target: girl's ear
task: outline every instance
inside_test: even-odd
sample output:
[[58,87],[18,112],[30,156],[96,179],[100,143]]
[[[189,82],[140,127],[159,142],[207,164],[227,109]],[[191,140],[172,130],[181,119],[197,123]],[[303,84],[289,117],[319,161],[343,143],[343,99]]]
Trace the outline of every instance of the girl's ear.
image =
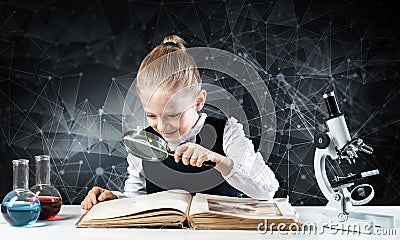
[[196,102],[195,109],[196,111],[200,111],[203,107],[205,103],[207,94],[208,93],[204,90],[200,90],[200,91],[197,97]]

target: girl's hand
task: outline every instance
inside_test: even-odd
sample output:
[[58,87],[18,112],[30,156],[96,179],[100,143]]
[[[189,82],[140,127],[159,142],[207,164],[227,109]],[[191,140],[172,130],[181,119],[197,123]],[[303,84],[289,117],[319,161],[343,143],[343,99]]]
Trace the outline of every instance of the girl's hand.
[[115,195],[110,191],[100,187],[95,186],[90,190],[85,198],[81,203],[81,205],[82,209],[89,210],[94,205],[100,202],[117,198],[117,196]]
[[203,162],[207,161],[211,161],[216,163],[215,169],[222,173],[223,175],[227,175],[233,167],[233,162],[231,159],[209,150],[199,145],[194,143],[188,142],[177,147],[174,154],[174,159],[177,164],[181,159],[184,165],[190,165],[194,166],[201,167]]

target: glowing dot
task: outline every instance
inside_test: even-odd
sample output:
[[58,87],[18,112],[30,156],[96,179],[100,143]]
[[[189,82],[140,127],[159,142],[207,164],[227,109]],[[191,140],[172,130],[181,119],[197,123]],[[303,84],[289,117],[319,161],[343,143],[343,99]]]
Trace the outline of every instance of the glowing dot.
[[104,174],[104,169],[102,167],[97,167],[99,168],[96,168],[95,172],[97,173],[95,174],[99,176]]
[[302,174],[301,175],[301,179],[304,180],[306,179],[306,175]]
[[64,175],[65,173],[65,171],[64,170],[60,170],[60,175]]
[[83,163],[82,159],[81,161],[80,159],[79,164],[82,165]]
[[287,145],[286,143],[286,147],[289,151],[292,147],[292,146],[289,142]]
[[279,73],[279,75],[278,73],[276,77],[278,81],[284,81],[285,80],[285,76],[281,73]]

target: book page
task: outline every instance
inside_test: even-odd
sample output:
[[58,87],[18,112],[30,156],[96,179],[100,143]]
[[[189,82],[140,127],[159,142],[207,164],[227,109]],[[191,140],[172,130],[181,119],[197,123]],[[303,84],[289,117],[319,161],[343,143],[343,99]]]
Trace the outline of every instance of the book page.
[[99,203],[93,206],[86,214],[81,220],[82,221],[90,220],[95,219],[100,219],[113,218],[130,215],[150,210],[161,209],[175,209],[185,213],[188,207],[189,202],[191,198],[190,193],[183,190],[168,190],[170,191],[165,191],[147,195],[139,196],[132,198],[126,198],[111,200]]
[[286,198],[276,198],[272,200],[266,201],[247,198],[242,198],[219,196],[204,194],[197,194],[193,198],[190,208],[189,215],[192,215],[206,212],[225,215],[234,216],[245,218],[266,219],[296,217],[296,213],[292,207],[291,207]]

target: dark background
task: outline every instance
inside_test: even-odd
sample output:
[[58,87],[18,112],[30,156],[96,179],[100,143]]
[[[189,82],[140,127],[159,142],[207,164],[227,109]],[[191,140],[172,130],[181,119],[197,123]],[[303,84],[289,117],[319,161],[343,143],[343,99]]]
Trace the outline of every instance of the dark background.
[[[327,91],[335,90],[341,110],[345,115],[351,135],[361,138],[375,149],[374,155],[362,155],[354,166],[342,162],[341,169],[344,173],[378,168],[381,174],[362,181],[374,186],[376,194],[370,205],[398,205],[400,201],[399,178],[400,129],[399,36],[399,19],[396,6],[385,1],[284,1],[180,1],[176,3],[167,1],[0,1],[0,199],[12,189],[12,159],[25,158],[32,160],[30,168],[34,170],[33,155],[47,153],[52,155],[52,183],[60,190],[65,204],[78,204],[92,186],[97,185],[114,190],[121,190],[126,176],[126,154],[119,140],[122,133],[122,107],[127,90],[134,79],[140,62],[151,49],[159,43],[164,35],[175,33],[184,38],[190,47],[214,47],[239,55],[251,64],[265,80],[275,104],[277,120],[276,141],[268,163],[275,172],[280,182],[280,188],[276,196],[289,196],[293,205],[320,205],[326,203],[315,181],[313,166],[313,134],[324,129],[323,119],[327,113],[321,95]],[[228,78],[221,78],[216,82],[242,101],[251,128],[257,129],[257,111],[252,110],[252,100],[243,87]],[[34,171],[32,170],[30,186],[34,184]],[[257,130],[251,138],[257,143]],[[205,82],[211,77],[204,73]]]

